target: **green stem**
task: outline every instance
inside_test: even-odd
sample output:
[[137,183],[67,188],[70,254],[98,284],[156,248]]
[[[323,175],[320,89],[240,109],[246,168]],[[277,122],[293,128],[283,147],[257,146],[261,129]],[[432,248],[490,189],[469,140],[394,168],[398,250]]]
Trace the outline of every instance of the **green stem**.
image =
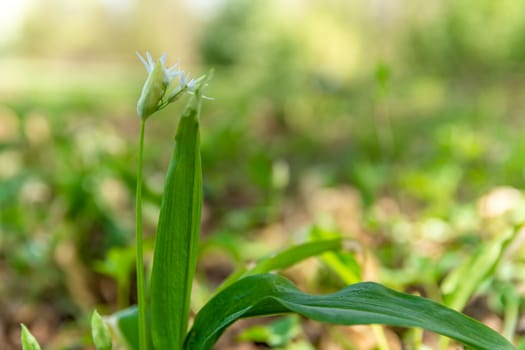
[[439,345],[438,349],[442,350],[446,350],[447,349],[450,342],[450,340],[449,338],[444,336],[440,336],[439,339]]
[[376,339],[378,348],[381,350],[388,350],[390,349],[384,332],[384,328],[380,325],[374,324],[375,325],[371,325],[372,330]]
[[146,302],[145,297],[144,274],[143,245],[142,222],[142,179],[143,157],[144,140],[145,120],[141,120],[140,134],[138,167],[137,176],[136,199],[136,252],[137,292],[139,315],[139,350],[147,350],[146,323]]
[[124,280],[123,278],[119,278],[118,280],[117,278],[117,301],[118,309],[121,310],[129,306],[128,302],[130,293],[129,290],[129,284],[128,280]]
[[508,339],[512,341],[518,321],[519,317],[520,301],[520,296],[513,290],[507,292],[505,304],[504,317],[504,326],[503,335]]
[[423,329],[419,328],[414,328],[412,333],[413,343],[413,348],[417,350],[420,349],[422,349],[423,345]]

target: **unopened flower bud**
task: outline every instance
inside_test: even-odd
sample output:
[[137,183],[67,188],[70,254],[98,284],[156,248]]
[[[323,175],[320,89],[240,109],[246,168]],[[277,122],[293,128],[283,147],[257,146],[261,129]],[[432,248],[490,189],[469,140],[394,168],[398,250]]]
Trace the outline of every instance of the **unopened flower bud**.
[[164,74],[163,71],[162,64],[159,60],[150,72],[143,87],[142,92],[137,104],[137,110],[138,116],[142,119],[147,119],[152,114],[157,111],[165,92]]
[[148,75],[143,87],[142,92],[137,104],[137,112],[139,117],[144,120],[154,113],[160,110],[176,100],[185,93],[191,93],[198,80],[192,79],[188,81],[184,72],[175,65],[167,68],[165,64],[166,58],[165,54],[155,63],[148,51],[145,60],[138,52],[137,55],[146,68]]

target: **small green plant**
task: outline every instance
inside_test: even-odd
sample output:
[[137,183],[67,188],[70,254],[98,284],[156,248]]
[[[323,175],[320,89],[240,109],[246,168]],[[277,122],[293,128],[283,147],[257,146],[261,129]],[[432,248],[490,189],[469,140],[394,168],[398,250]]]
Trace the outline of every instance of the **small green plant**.
[[35,338],[29,331],[26,326],[22,324],[21,327],[21,339],[23,350],[41,350],[40,346],[38,342]]
[[[242,318],[282,314],[296,314],[321,322],[346,325],[377,324],[405,327],[420,327],[456,340],[473,349],[484,350],[509,350],[515,348],[508,340],[481,323],[445,306],[428,299],[398,292],[373,282],[354,283],[333,294],[323,295],[312,295],[302,292],[289,280],[273,272],[287,267],[311,256],[323,255],[335,271],[351,259],[340,259],[326,253],[342,250],[345,243],[341,238],[319,236],[313,241],[289,248],[273,256],[258,262],[255,266],[235,272],[195,316],[192,326],[188,330],[192,284],[196,266],[202,198],[202,176],[199,134],[201,105],[204,98],[203,91],[211,74],[187,82],[183,72],[175,67],[165,67],[165,56],[155,63],[148,53],[146,59],[139,56],[149,72],[136,109],[141,121],[136,203],[138,306],[123,310],[108,318],[115,334],[126,347],[132,350],[210,350],[228,326]],[[144,273],[141,217],[142,171],[145,123],[149,116],[176,100],[186,92],[191,93],[191,98],[178,123],[172,158],[167,172],[156,235],[153,266],[151,271],[148,302]],[[112,348],[106,330],[98,315],[93,314],[94,336],[99,350]],[[359,271],[343,274],[348,282],[359,281]],[[21,335],[29,339],[26,329]]]
[[101,317],[96,310],[92,313],[91,323],[92,335],[93,341],[97,349],[98,350],[112,350],[112,342],[111,335],[109,329]]

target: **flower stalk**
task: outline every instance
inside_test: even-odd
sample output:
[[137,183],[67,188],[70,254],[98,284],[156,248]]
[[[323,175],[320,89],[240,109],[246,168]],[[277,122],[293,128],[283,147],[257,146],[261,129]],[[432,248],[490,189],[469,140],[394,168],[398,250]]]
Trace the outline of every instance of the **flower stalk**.
[[137,294],[139,314],[139,346],[140,350],[147,350],[146,312],[145,284],[144,279],[143,239],[142,224],[142,191],[143,183],[142,176],[144,139],[145,129],[145,119],[141,119],[139,142],[139,152],[136,189],[136,254],[137,258],[136,262],[137,282]]

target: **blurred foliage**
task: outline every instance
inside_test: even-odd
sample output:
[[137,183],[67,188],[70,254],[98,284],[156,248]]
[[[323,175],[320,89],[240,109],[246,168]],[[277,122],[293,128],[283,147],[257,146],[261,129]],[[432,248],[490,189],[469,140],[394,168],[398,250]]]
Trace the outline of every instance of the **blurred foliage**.
[[[196,292],[201,300],[209,296],[208,287],[248,260],[259,259],[290,243],[305,240],[305,228],[315,223],[339,230],[362,246],[361,277],[440,298],[440,285],[448,273],[501,234],[524,223],[525,151],[523,140],[525,100],[525,8],[519,0],[468,0],[437,2],[376,0],[368,2],[331,1],[271,1],[223,0],[210,7],[201,2],[135,1],[78,1],[48,0],[39,2],[29,11],[18,37],[0,47],[0,195],[0,268],[5,282],[0,285],[0,306],[7,321],[31,323],[34,319],[20,314],[16,305],[47,302],[57,309],[57,318],[49,322],[50,327],[80,316],[98,303],[109,309],[134,302],[127,290],[135,285],[128,252],[133,244],[133,198],[138,126],[134,108],[145,73],[132,52],[150,50],[155,57],[165,50],[196,76],[214,66],[216,75],[207,93],[215,99],[204,106],[202,139],[205,197],[202,258]],[[169,158],[177,107],[158,114],[147,130],[145,227],[150,239],[154,230],[165,168]],[[520,305],[525,273],[522,247],[512,243],[491,276],[474,295],[488,297],[487,308],[498,317],[518,318],[507,305]],[[338,284],[326,269],[320,267],[318,274],[297,273],[306,289],[323,289],[318,280]],[[51,334],[41,344],[51,344]],[[504,332],[511,334],[508,322]]]

